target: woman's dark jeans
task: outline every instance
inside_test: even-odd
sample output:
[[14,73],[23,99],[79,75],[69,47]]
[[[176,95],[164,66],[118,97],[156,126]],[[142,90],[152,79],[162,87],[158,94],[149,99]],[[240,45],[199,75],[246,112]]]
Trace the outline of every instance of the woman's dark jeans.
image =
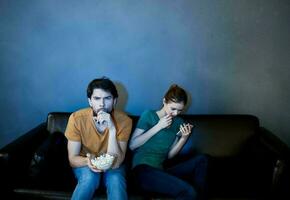
[[177,199],[187,200],[192,200],[203,197],[206,189],[206,180],[208,160],[205,155],[198,155],[184,162],[178,164],[169,168],[163,170],[155,168],[145,164],[137,165],[133,170],[134,178],[140,189],[147,193],[152,194],[160,194]]

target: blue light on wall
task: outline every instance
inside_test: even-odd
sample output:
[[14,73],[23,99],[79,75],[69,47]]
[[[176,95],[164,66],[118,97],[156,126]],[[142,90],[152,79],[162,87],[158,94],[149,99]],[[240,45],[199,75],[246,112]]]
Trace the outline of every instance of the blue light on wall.
[[146,109],[158,109],[165,92],[172,83],[177,83],[186,89],[192,98],[187,113],[247,113],[257,115],[263,125],[273,131],[290,145],[289,124],[290,114],[284,110],[289,110],[289,86],[288,80],[290,61],[286,52],[290,52],[289,37],[289,3],[281,1],[270,0],[261,4],[257,1],[246,2],[210,1],[164,1],[160,0],[148,1],[72,0],[54,0],[32,1],[0,0],[0,110],[2,117],[0,121],[0,147],[26,132],[45,120],[48,112],[55,111],[72,111],[87,106],[86,87],[90,79],[106,75],[119,84],[126,98],[120,99],[120,107],[131,114],[139,114]]

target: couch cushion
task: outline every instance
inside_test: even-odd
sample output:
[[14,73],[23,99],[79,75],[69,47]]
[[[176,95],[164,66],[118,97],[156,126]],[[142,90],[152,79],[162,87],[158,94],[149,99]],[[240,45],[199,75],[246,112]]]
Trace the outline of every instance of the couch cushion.
[[[232,156],[237,154],[241,151],[243,146],[247,141],[250,138],[255,134],[257,129],[259,126],[259,121],[257,117],[250,115],[242,115],[238,114],[234,115],[192,115],[188,114],[186,115],[182,115],[183,118],[195,126],[191,135],[187,142],[179,154],[181,156],[187,156],[191,154],[195,154],[195,152],[199,152],[211,155],[211,156],[222,157]],[[69,112],[52,112],[48,114],[47,123],[47,129],[49,133],[59,132],[64,133],[67,125],[68,119],[71,113]],[[140,116],[134,116],[132,115],[130,116],[133,120],[133,126],[132,131],[133,131]]]
[[185,115],[184,118],[188,121],[195,126],[191,135],[187,142],[181,151],[179,155],[186,154],[197,152],[201,152],[212,156],[219,157],[223,157],[232,156],[238,154],[242,150],[243,146],[253,135],[257,133],[257,129],[259,125],[259,121],[256,117],[249,115]]
[[69,117],[71,113],[69,112],[52,112],[48,114],[47,119],[47,129],[50,134],[57,132],[64,133],[68,122]]

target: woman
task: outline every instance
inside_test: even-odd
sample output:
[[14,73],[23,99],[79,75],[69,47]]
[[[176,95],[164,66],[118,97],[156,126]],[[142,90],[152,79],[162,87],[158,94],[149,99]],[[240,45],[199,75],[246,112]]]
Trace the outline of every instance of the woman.
[[[185,123],[183,119],[178,116],[183,110],[187,102],[187,95],[184,89],[183,89],[177,85],[172,85],[166,93],[163,99],[163,105],[161,109],[157,111],[148,110],[142,114],[133,133],[130,143],[130,149],[134,150],[133,163],[133,174],[136,181],[144,192],[149,193],[156,193],[161,194],[178,199],[188,199],[192,200],[197,198],[197,188],[202,189],[204,189],[207,164],[207,160],[205,156],[198,156],[172,167],[168,168],[164,167],[164,161],[172,158],[177,155],[184,145],[191,133],[193,127],[190,123]],[[190,178],[189,182],[184,180],[185,177]]]

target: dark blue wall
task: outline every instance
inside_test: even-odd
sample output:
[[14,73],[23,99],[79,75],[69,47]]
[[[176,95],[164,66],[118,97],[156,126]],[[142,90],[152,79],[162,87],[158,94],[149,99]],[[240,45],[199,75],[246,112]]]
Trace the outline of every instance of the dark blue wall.
[[51,111],[72,111],[87,106],[87,102],[85,90],[88,83],[93,78],[105,75],[117,82],[123,97],[119,106],[132,114],[139,114],[146,108],[157,109],[161,104],[161,98],[171,83],[177,83],[184,87],[191,95],[192,103],[186,113],[242,113],[253,114],[259,117],[262,124],[290,145],[290,106],[290,83],[289,79],[290,69],[290,9],[288,0],[251,0],[245,1],[177,0],[115,0],[0,0],[0,110],[1,114],[0,127],[0,147],[16,138],[46,119],[47,113]]

